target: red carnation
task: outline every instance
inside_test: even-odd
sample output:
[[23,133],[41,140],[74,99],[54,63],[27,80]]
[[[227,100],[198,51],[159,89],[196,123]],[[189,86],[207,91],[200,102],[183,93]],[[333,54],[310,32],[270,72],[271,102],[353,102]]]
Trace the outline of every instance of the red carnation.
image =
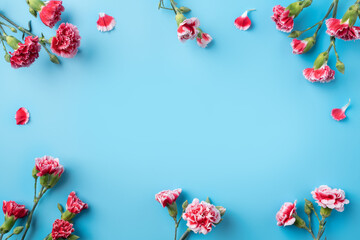
[[72,224],[67,221],[66,221],[58,219],[53,223],[53,227],[51,235],[53,240],[56,240],[61,238],[63,239],[67,239],[74,231],[73,224]]
[[323,83],[325,82],[329,82],[334,79],[335,75],[335,71],[331,69],[328,65],[324,64],[321,68],[318,69],[310,68],[305,69],[303,72],[304,77],[311,82],[319,82]]
[[23,217],[27,216],[27,215],[29,211],[24,207],[26,206],[18,204],[14,201],[7,201],[9,202],[3,201],[3,211],[6,216],[9,217],[13,216],[15,220],[19,218],[23,218]]
[[38,171],[36,175],[40,177],[47,174],[58,176],[60,177],[64,171],[64,170],[63,166],[59,164],[59,160],[58,158],[54,158],[50,156],[43,156],[45,157],[35,159],[35,166],[37,171]]
[[279,5],[278,5],[273,8],[273,15],[271,18],[276,24],[276,28],[281,31],[286,32],[291,32],[294,26],[294,20],[293,20],[295,16],[289,16],[290,14],[290,10],[288,10],[285,8]]
[[38,37],[27,36],[25,39],[25,43],[18,43],[18,47],[13,53],[9,53],[13,56],[10,59],[11,66],[14,68],[29,67],[39,56],[39,52],[41,48]]
[[80,43],[81,38],[77,27],[69,23],[62,23],[59,27],[56,33],[56,36],[52,38],[51,43],[51,50],[58,55],[65,58],[71,58],[75,56],[77,54]]
[[184,42],[190,39],[194,39],[197,35],[199,31],[198,28],[200,25],[200,23],[198,19],[194,17],[192,17],[194,18],[186,19],[181,23],[180,24],[177,31],[178,37],[178,39],[182,42]]
[[47,26],[51,28],[53,28],[55,24],[61,20],[61,13],[64,12],[65,9],[62,4],[62,1],[48,1],[45,6],[42,7],[40,13],[39,13],[41,21]]
[[360,27],[355,26],[351,26],[349,25],[349,21],[347,21],[343,23],[340,19],[331,18],[326,21],[327,30],[326,33],[327,33],[331,36],[345,40],[356,40],[360,38]]
[[83,202],[76,196],[75,192],[71,192],[69,196],[68,195],[67,203],[66,207],[68,211],[75,214],[79,214],[83,209],[87,209],[89,205]]

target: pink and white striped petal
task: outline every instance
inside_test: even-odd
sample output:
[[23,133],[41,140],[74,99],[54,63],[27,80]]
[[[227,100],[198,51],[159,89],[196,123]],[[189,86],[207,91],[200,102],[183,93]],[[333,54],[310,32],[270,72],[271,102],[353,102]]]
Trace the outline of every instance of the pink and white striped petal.
[[29,121],[30,115],[27,109],[23,107],[22,107],[16,112],[15,117],[17,126],[18,125],[24,125],[28,123]]
[[102,32],[112,31],[111,30],[115,28],[116,23],[115,19],[111,16],[108,15],[104,13],[100,13],[99,16],[99,18],[97,22],[97,29]]
[[345,113],[347,109],[350,105],[351,100],[349,98],[349,102],[346,105],[341,108],[336,108],[332,110],[331,115],[336,121],[340,121],[346,118],[347,117]]
[[241,30],[245,31],[249,29],[252,23],[249,17],[248,18],[248,13],[249,11],[253,11],[256,9],[251,9],[246,11],[239,17],[235,19],[234,25],[240,30]]

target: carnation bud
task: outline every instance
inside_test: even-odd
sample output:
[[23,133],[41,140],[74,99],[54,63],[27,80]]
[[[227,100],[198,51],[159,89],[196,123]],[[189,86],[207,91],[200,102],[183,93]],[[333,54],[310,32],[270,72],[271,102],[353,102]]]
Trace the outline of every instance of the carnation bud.
[[173,204],[169,205],[167,205],[167,208],[170,216],[174,218],[176,218],[178,213],[177,210],[177,205],[175,201]]
[[182,205],[183,210],[185,211],[189,204],[187,199]]
[[299,37],[302,33],[301,31],[294,31],[290,33],[288,37],[291,38],[295,38]]
[[336,62],[336,66],[337,70],[343,74],[344,74],[345,70],[345,66],[344,63],[343,63],[339,60]]
[[64,210],[61,204],[59,202],[57,205],[58,210],[62,213],[64,212]]
[[175,19],[177,23],[178,26],[186,19],[184,15],[180,13],[178,13],[177,15],[176,13]]
[[57,56],[53,54],[51,54],[50,57],[50,61],[56,64],[60,64],[60,62]]
[[17,50],[19,46],[17,45],[21,42],[19,40],[12,36],[6,36],[6,41],[9,46],[15,50]]
[[227,211],[225,210],[227,209],[221,206],[217,206],[216,208],[218,209],[222,217],[225,213]]
[[17,33],[17,32],[16,28],[12,27],[11,26],[10,30],[15,33]]
[[23,231],[24,227],[23,226],[19,226],[17,227],[13,230],[13,232],[16,236],[17,235],[21,233]]
[[4,58],[6,62],[10,62],[10,59],[11,57],[7,52],[4,57]]
[[32,176],[35,180],[36,179],[38,178],[37,173],[39,172],[36,168],[35,166],[32,171]]
[[191,9],[183,6],[178,9],[183,13],[186,13],[191,11]]
[[326,63],[327,63],[329,56],[328,52],[322,52],[324,53],[320,53],[314,63],[314,69],[316,70],[320,68]]
[[328,208],[325,208],[321,207],[320,212],[320,213],[323,218],[327,218],[331,215],[332,209]]
[[293,217],[295,217],[296,220],[294,224],[296,226],[299,228],[306,228],[306,224],[305,221],[296,214],[294,214]]
[[306,206],[312,210],[314,210],[314,207],[312,202],[306,199],[305,198],[305,202]]
[[304,210],[307,215],[310,215],[312,210],[311,209],[305,202]]

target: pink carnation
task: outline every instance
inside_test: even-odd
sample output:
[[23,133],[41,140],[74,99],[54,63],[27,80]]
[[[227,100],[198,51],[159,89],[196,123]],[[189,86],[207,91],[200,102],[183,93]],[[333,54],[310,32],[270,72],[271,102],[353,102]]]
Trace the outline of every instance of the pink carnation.
[[318,69],[310,68],[305,69],[303,72],[304,77],[311,82],[320,82],[322,83],[329,82],[335,78],[335,71],[331,69],[328,65],[325,64],[325,65]]
[[219,210],[213,205],[204,201],[200,203],[198,199],[194,199],[192,203],[188,205],[185,212],[182,217],[187,223],[188,228],[192,230],[193,232],[198,233],[206,234],[210,232],[215,224],[219,223],[221,219],[221,215]]
[[331,36],[345,40],[356,40],[360,38],[360,27],[354,26],[350,27],[348,23],[348,21],[343,23],[342,24],[341,19],[329,18],[326,22],[327,29],[326,33],[327,33]]
[[71,192],[68,197],[67,201],[66,208],[69,212],[76,214],[79,214],[83,209],[87,209],[89,205],[83,202],[76,196],[75,192]]
[[64,12],[65,9],[62,4],[62,1],[55,1],[54,0],[46,2],[46,5],[42,7],[40,13],[39,13],[41,21],[47,26],[51,28],[53,28],[55,24],[61,20],[61,13]]
[[165,190],[155,195],[155,200],[159,202],[163,207],[165,207],[174,203],[177,199],[181,193],[182,191],[182,189],[178,188],[180,189],[170,190]]
[[326,208],[334,209],[340,212],[344,212],[344,206],[345,204],[349,204],[349,200],[345,199],[345,193],[343,190],[339,189],[332,189],[326,185],[323,185],[311,192],[312,196],[321,207]]
[[193,18],[187,19],[184,20],[179,26],[177,31],[178,37],[178,39],[182,42],[184,42],[190,39],[194,39],[197,36],[198,32],[198,28],[200,25],[200,23],[198,19],[194,17]]
[[80,46],[80,42],[81,38],[77,27],[69,23],[62,23],[56,32],[56,36],[52,38],[51,43],[51,50],[56,54],[62,57],[66,58],[70,58],[74,57],[77,53]]
[[294,216],[293,218],[293,214],[296,214],[296,200],[294,203],[288,202],[284,203],[281,208],[277,213],[276,215],[277,225],[280,226],[287,226],[292,225],[294,224],[296,220]]
[[13,53],[9,53],[13,56],[10,59],[11,66],[14,68],[29,67],[39,56],[39,52],[41,48],[38,37],[27,36],[25,39],[25,43],[18,43],[18,47]]
[[59,160],[58,158],[54,158],[50,156],[43,156],[45,157],[35,159],[35,165],[37,172],[38,170],[37,176],[41,177],[42,176],[48,174],[52,175],[56,175],[60,177],[64,171],[64,170],[63,166],[59,164]]
[[273,15],[271,18],[275,23],[278,30],[285,32],[291,32],[294,26],[294,16],[289,16],[290,12],[289,10],[286,10],[286,8],[279,5],[278,5],[273,8]]
[[62,239],[67,239],[74,231],[73,224],[72,224],[67,221],[58,219],[53,223],[53,227],[51,235],[53,240]]

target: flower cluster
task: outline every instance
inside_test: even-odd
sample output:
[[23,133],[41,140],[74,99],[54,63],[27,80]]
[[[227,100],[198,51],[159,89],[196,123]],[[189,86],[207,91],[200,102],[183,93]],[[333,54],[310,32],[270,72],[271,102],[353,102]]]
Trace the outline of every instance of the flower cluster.
[[[47,191],[53,188],[59,181],[64,171],[64,167],[60,164],[59,159],[47,156],[35,159],[35,165],[32,171],[32,176],[35,180],[34,199],[33,198],[34,205],[30,211],[23,205],[21,205],[13,201],[3,201],[3,210],[5,217],[5,221],[0,227],[0,239],[12,229],[18,219],[27,217],[25,226],[19,226],[14,228],[12,233],[7,236],[6,239],[10,239],[13,235],[18,235],[23,232],[20,240],[24,240],[31,225],[34,213],[40,201]],[[61,212],[61,219],[56,220],[53,225],[52,233],[46,237],[47,240],[66,239],[75,239],[79,238],[71,233],[75,230],[73,228],[72,219],[84,209],[88,208],[88,205],[84,203],[76,196],[75,192],[71,192],[67,200],[66,211],[63,210],[62,206],[58,203],[58,207]],[[38,181],[41,187],[39,191],[38,191]]]
[[[327,28],[326,32],[330,37],[330,42],[329,46],[325,52],[320,53],[314,63],[313,67],[303,70],[304,77],[311,82],[317,82],[324,83],[332,81],[335,77],[335,71],[328,66],[329,53],[333,49],[337,60],[335,66],[339,72],[344,73],[345,71],[345,65],[340,60],[336,47],[336,38],[341,39],[346,41],[351,40],[356,40],[360,39],[360,27],[354,26],[360,14],[360,1],[356,1],[355,4],[351,5],[341,19],[337,19],[338,5],[338,0],[333,0],[328,10],[323,18],[312,26],[309,27],[304,30],[297,30],[293,31],[294,25],[294,19],[302,12],[304,8],[308,7],[312,4],[312,0],[300,0],[289,5],[286,8],[278,5],[273,8],[273,13],[272,19],[275,23],[278,30],[285,32],[291,32],[289,37],[294,38],[291,43],[292,50],[294,54],[303,54],[311,50],[316,43],[317,37],[320,29],[325,24]],[[313,35],[302,40],[298,39],[302,34],[316,27],[316,29]],[[329,17],[332,12],[332,16],[330,19]]]
[[[7,23],[0,22],[0,40],[2,43],[5,53],[5,60],[10,63],[13,68],[29,67],[39,57],[39,53],[42,47],[48,53],[51,61],[56,64],[60,64],[57,55],[66,58],[72,58],[77,54],[81,39],[77,27],[69,23],[61,23],[58,28],[54,37],[47,39],[42,35],[40,37],[33,34],[31,30],[31,26],[29,21],[29,29],[20,26],[2,14],[0,14],[0,18],[4,19]],[[41,0],[27,0],[30,9],[30,13],[37,17],[38,14],[42,22],[48,27],[53,28],[61,19],[61,15],[65,10],[65,9],[61,1],[50,0],[45,2]],[[14,33],[18,31],[23,33],[24,43],[4,30],[7,28]],[[5,43],[10,47],[14,51],[8,51]]]
[[83,210],[88,208],[88,205],[84,203],[76,196],[75,192],[71,192],[67,199],[66,210],[64,211],[62,206],[58,203],[58,208],[61,213],[61,219],[56,219],[53,224],[52,232],[44,238],[46,240],[69,239],[78,239],[79,237],[73,234],[72,233],[76,230],[72,227],[74,226],[73,221],[72,219]]
[[199,47],[205,48],[212,42],[212,38],[209,34],[204,32],[200,27],[200,22],[196,17],[187,18],[183,15],[191,11],[188,7],[182,7],[178,8],[174,0],[170,0],[171,8],[165,7],[164,0],[160,0],[159,5],[159,9],[164,9],[174,11],[175,15],[175,19],[178,27],[177,31],[177,35],[180,42],[185,42],[189,40],[194,40],[195,38]]
[[176,202],[183,189],[176,189],[174,190],[168,190],[162,191],[155,195],[155,200],[159,202],[163,207],[167,207],[170,216],[174,219],[175,223],[175,239],[177,239],[177,230],[182,219],[188,223],[186,223],[188,230],[181,236],[180,240],[184,240],[188,238],[188,237],[191,232],[204,234],[205,235],[212,231],[212,228],[218,224],[222,221],[222,216],[225,214],[226,210],[225,208],[211,204],[209,198],[205,201],[200,201],[196,198],[189,204],[187,200],[182,204],[182,214],[178,220],[178,210]]
[[[309,220],[308,226],[305,221],[298,215],[296,206],[297,202],[295,201],[294,203],[288,202],[284,203],[280,210],[276,213],[277,226],[287,226],[294,225],[307,231],[312,235],[313,239],[320,240],[325,230],[325,226],[326,220],[331,214],[334,209],[339,212],[343,212],[345,204],[349,204],[349,200],[345,199],[345,192],[340,189],[333,189],[325,185],[323,185],[311,192],[312,195],[315,201],[320,207],[320,212],[321,220],[312,202],[306,199],[305,198],[305,203],[304,210]],[[316,238],[310,221],[312,213],[314,213],[319,223],[319,231]]]

